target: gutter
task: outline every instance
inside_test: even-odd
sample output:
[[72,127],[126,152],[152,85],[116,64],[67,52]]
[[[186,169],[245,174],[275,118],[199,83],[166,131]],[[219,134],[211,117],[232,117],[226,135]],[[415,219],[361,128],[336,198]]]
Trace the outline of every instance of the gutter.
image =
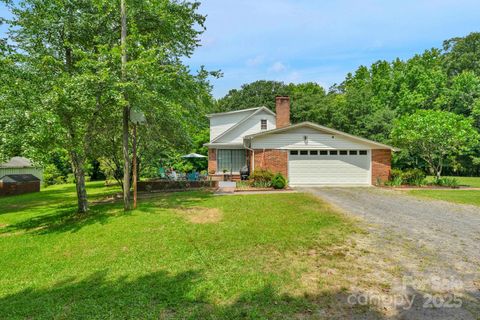
[[254,149],[250,149],[252,148],[246,146],[245,143],[246,139],[244,139],[243,145],[245,149],[250,150],[252,153],[253,161],[251,161],[252,165],[251,172],[255,171],[254,170],[255,161],[254,156],[255,158],[255,153]]

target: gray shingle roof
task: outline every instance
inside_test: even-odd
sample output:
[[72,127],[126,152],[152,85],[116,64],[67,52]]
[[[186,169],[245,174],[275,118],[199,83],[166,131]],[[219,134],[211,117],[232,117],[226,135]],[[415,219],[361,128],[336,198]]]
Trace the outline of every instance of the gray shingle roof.
[[25,182],[40,181],[40,179],[35,176],[31,174],[9,174],[11,175],[6,175],[0,178],[0,181],[3,182],[9,183],[20,182]]

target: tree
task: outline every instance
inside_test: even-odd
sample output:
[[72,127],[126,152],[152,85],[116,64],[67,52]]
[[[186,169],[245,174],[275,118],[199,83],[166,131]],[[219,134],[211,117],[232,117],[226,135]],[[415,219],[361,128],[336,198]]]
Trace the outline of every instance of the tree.
[[309,83],[293,84],[289,84],[288,87],[289,94],[291,98],[291,119],[293,123],[308,121],[323,123],[325,112],[324,110],[325,106],[324,101],[326,93],[323,87],[316,83],[308,82]]
[[472,125],[472,120],[450,112],[430,110],[418,110],[414,114],[404,116],[396,121],[392,133],[392,138],[395,145],[406,150],[411,154],[415,154],[425,161],[437,178],[440,178],[444,166],[453,164],[459,156],[469,153],[478,143],[479,135]]
[[[88,158],[115,157],[121,147],[122,121],[124,105],[144,111],[150,125],[163,137],[171,137],[167,131],[180,122],[185,123],[203,113],[202,106],[210,101],[208,78],[210,74],[201,68],[195,76],[182,62],[182,57],[188,57],[199,44],[198,36],[203,30],[205,17],[197,13],[199,3],[181,2],[164,0],[156,1],[131,0],[127,15],[129,30],[126,46],[121,45],[121,20],[119,3],[105,0],[74,0],[62,1],[26,0],[19,3],[5,0],[15,17],[10,22],[9,36],[15,51],[8,56],[25,75],[23,90],[28,90],[28,103],[19,99],[8,101],[8,109],[29,120],[29,125],[30,147],[44,153],[56,147],[67,150],[75,174],[78,202],[78,211],[83,213],[88,210],[85,182],[85,163]],[[122,46],[130,57],[124,66],[124,73],[122,78]],[[169,119],[182,119],[168,126],[160,127]],[[116,145],[109,148],[102,148],[113,141]],[[167,140],[164,145],[172,144]]]
[[289,87],[282,82],[276,81],[259,80],[251,83],[242,85],[240,89],[232,89],[222,98],[217,101],[217,112],[223,112],[264,106],[275,112],[275,97],[278,96],[289,95],[290,93]]
[[443,45],[444,59],[443,59],[445,68],[449,76],[454,76],[466,71],[472,71],[478,76],[480,76],[480,32],[473,32],[465,37],[457,37],[444,41]]

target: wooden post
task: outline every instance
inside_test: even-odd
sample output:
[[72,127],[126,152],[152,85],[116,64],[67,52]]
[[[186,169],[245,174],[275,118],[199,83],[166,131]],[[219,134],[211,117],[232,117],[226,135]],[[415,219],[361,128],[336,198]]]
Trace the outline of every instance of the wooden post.
[[136,122],[133,126],[133,135],[132,142],[133,146],[132,149],[133,153],[132,158],[132,165],[133,185],[133,209],[136,209],[137,205],[137,126]]

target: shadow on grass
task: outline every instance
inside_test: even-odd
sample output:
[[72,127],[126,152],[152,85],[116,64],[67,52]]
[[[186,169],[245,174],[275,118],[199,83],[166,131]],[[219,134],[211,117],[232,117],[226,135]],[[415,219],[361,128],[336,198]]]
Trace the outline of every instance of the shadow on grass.
[[76,214],[76,207],[69,206],[67,207],[48,208],[47,212],[51,211],[52,213],[39,214],[19,222],[0,229],[0,236],[5,235],[29,232],[35,234],[42,234],[68,232],[76,232],[86,226],[98,223],[105,224],[111,219],[120,216],[124,216],[136,212],[155,213],[162,212],[162,210],[198,205],[203,201],[212,196],[209,192],[196,191],[194,192],[166,193],[160,193],[153,197],[139,201],[139,205],[137,210],[127,212],[123,211],[123,206],[121,202],[108,204],[92,204],[87,214],[82,215]]
[[[66,184],[62,185],[57,185],[46,188],[43,186],[40,192],[9,196],[0,197],[0,215],[20,212],[28,210],[33,210],[39,213],[43,213],[54,208],[63,206],[67,206],[72,208],[76,208],[76,193],[74,184]],[[87,186],[87,190],[89,201],[94,201],[102,197],[119,192],[115,188],[103,186],[103,182],[92,182]]]
[[96,318],[123,319],[131,318],[146,319],[264,319],[312,318],[316,319],[324,317],[341,319],[346,318],[381,319],[382,315],[370,307],[358,307],[347,303],[348,292],[338,292],[322,296],[306,297],[297,297],[281,294],[269,284],[259,290],[244,293],[229,303],[215,303],[207,298],[207,292],[201,290],[202,275],[199,271],[193,270],[174,275],[163,272],[157,272],[132,280],[124,278],[108,280],[106,271],[96,273],[86,279],[79,281],[72,279],[58,283],[47,289],[27,289],[0,299],[0,317],[5,319],[22,318],[50,319],[59,318],[92,319]]
[[213,302],[202,283],[204,279],[200,271],[192,270],[177,274],[172,274],[162,271],[146,275],[133,280],[125,278],[107,279],[108,271],[104,270],[82,280],[70,279],[60,282],[47,289],[28,289],[0,298],[0,318],[5,319],[23,318],[48,319],[54,318],[71,319],[235,319],[441,319],[475,319],[472,314],[466,311],[453,308],[425,308],[423,295],[411,288],[410,293],[415,299],[412,308],[405,310],[401,306],[388,315],[380,311],[372,304],[361,305],[352,303],[350,297],[359,294],[343,290],[308,296],[293,296],[281,293],[269,284],[258,290],[242,293],[234,299],[225,298],[223,302]]

